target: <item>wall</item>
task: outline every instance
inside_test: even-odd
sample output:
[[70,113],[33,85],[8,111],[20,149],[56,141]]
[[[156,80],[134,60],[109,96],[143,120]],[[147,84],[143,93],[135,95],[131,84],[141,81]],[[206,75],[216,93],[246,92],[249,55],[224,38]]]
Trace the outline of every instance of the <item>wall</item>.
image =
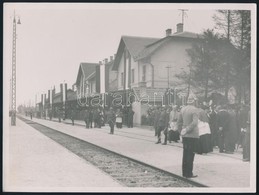
[[131,82],[131,87],[137,87],[138,86],[139,78],[138,80],[139,76],[138,67],[138,63],[139,62],[135,61],[134,60],[131,56],[131,69],[134,69],[134,83]]
[[[166,43],[154,53],[151,57],[151,62],[154,66],[154,87],[157,88],[167,88],[168,86],[168,75],[167,77],[168,71],[167,66],[171,66],[171,68],[169,74],[169,80],[172,87],[177,81],[180,81],[173,75],[181,73],[183,70],[188,71],[188,65],[190,61],[189,57],[186,51],[187,48],[191,48],[192,46],[192,42],[188,40],[171,40]],[[151,68],[150,71],[151,73]]]

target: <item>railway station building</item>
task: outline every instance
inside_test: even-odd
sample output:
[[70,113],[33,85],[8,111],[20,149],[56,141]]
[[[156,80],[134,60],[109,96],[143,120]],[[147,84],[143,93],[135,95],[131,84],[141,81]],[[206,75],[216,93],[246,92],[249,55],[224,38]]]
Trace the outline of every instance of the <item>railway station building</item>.
[[175,75],[179,74],[183,71],[189,72],[189,67],[190,59],[186,50],[192,47],[192,46],[198,39],[198,35],[194,33],[183,31],[183,24],[179,23],[177,26],[177,31],[173,35],[171,29],[166,29],[166,36],[162,38],[136,37],[128,36],[122,36],[118,48],[112,69],[118,72],[118,77],[117,81],[118,85],[118,91],[122,90],[126,99],[125,107],[131,105],[135,113],[134,116],[134,123],[141,124],[141,116],[146,114],[149,107],[156,105],[164,105],[165,101],[165,92],[172,89],[173,104],[184,104],[187,92],[187,84],[178,79]]

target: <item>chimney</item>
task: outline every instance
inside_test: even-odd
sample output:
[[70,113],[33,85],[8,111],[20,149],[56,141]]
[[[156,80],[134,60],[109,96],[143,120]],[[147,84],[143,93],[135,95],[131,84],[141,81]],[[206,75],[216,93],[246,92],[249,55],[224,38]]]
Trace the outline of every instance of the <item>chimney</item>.
[[167,29],[166,32],[166,36],[170,36],[172,32],[172,29]]
[[176,33],[184,32],[183,31],[183,23],[178,23],[177,26],[177,32]]
[[113,61],[113,56],[110,56],[110,61]]

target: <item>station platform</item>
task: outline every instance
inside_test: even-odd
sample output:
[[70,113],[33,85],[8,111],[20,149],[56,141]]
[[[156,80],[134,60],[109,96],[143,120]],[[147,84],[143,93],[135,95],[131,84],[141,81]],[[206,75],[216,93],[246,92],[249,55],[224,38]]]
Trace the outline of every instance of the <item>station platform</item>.
[[11,126],[7,134],[8,140],[6,143],[4,170],[4,181],[3,190],[6,192],[69,192],[102,191],[102,187],[110,191],[114,191],[114,189],[124,187],[107,174],[84,160],[52,140],[42,134],[27,124],[18,119],[16,126]]
[[[73,127],[70,120],[66,120],[59,123],[57,119],[52,119],[52,121],[34,118],[31,120],[81,139],[114,151],[159,168],[176,174],[181,175],[182,165],[182,143],[170,143],[167,145],[155,144],[156,140],[153,128],[142,128],[138,127],[130,128],[124,127],[121,129],[116,129],[113,135],[109,134],[109,127],[105,126],[101,128],[86,129],[85,126],[84,121],[76,121]],[[250,191],[251,184],[250,181],[250,162],[242,162],[242,149],[240,149],[233,154],[219,153],[217,148],[214,152],[203,155],[195,155],[194,166],[194,173],[198,175],[198,177],[192,180],[199,182],[215,189],[221,189],[225,192],[227,192],[226,188],[233,192],[233,190],[237,192]]]

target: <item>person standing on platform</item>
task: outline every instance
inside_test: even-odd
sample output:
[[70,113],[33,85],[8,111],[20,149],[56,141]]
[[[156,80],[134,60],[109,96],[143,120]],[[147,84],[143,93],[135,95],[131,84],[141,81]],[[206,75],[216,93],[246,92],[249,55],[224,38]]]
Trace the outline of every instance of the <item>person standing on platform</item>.
[[98,125],[99,119],[99,114],[97,109],[96,107],[93,111],[93,116],[94,128],[96,128],[100,125]]
[[94,127],[92,126],[93,122],[93,111],[90,107],[89,109],[89,128],[90,128]]
[[224,153],[226,149],[227,137],[228,137],[229,125],[229,114],[226,109],[226,105],[222,105],[222,106],[217,107],[218,112],[217,112],[218,136],[219,151],[220,153]]
[[49,118],[51,122],[52,119],[52,110],[49,110]]
[[32,121],[33,112],[31,111],[30,111],[30,117]]
[[239,146],[239,145],[244,146],[245,132],[244,130],[247,128],[247,124],[248,114],[249,111],[247,107],[243,104],[242,104],[239,111],[238,116],[238,126],[240,131],[238,137],[238,148]]
[[133,112],[132,107],[130,107],[128,113],[128,121],[127,125],[128,123],[128,128],[133,128],[133,120],[134,110]]
[[155,136],[159,135],[158,134],[158,122],[160,115],[160,107],[156,107],[155,111],[153,112],[155,112],[154,115],[154,122]]
[[209,120],[209,124],[211,132],[211,143],[212,149],[214,146],[218,146],[218,142],[217,131],[218,127],[217,126],[217,112],[215,110],[215,106],[211,106],[210,111],[208,114]]
[[116,116],[116,126],[118,129],[122,128],[122,121],[123,113],[119,110],[121,109],[117,109]]
[[107,123],[109,124],[110,128],[110,134],[114,134],[114,127],[116,119],[116,116],[114,111],[112,107],[111,107],[109,111],[108,110],[106,117],[107,115]]
[[246,128],[243,128],[242,131],[244,131],[245,134],[243,151],[243,161],[245,162],[249,162],[250,160],[250,135],[251,137],[250,132],[250,111],[248,111],[248,115],[247,120]]
[[161,132],[165,130],[165,128],[167,128],[168,121],[167,120],[167,114],[165,108],[166,107],[162,107],[160,117],[159,115],[158,124],[158,130],[157,135],[158,139],[156,143],[156,144],[161,143]]
[[[199,129],[199,142],[198,149],[197,153],[200,154],[206,154],[210,152],[212,152],[211,139],[211,133],[209,125],[209,120],[207,112],[208,112],[208,108],[206,105],[202,105],[202,103],[200,103],[199,105],[198,103],[197,113],[198,111],[199,120],[198,129]],[[199,125],[199,124],[203,124],[201,125]]]
[[170,113],[169,123],[170,129],[168,133],[169,139],[169,143],[171,143],[171,141],[178,142],[178,140],[180,140],[177,124],[177,121],[179,117],[179,112],[177,110],[177,105],[174,105],[171,112]]
[[57,108],[57,112],[59,123],[61,122],[61,110]]
[[168,136],[168,132],[169,120],[170,110],[171,112],[170,108],[167,108],[165,113],[166,113],[165,116],[165,127],[163,131],[164,135],[165,135],[164,139],[164,143],[161,145],[167,145]]
[[71,111],[71,116],[70,116],[72,123],[73,127],[74,125],[75,112],[73,108]]
[[235,146],[238,141],[238,132],[237,119],[237,115],[235,111],[234,105],[229,105],[229,109],[228,111],[229,115],[229,119],[228,123],[229,129],[228,129],[229,131],[227,139],[226,152],[226,153],[233,154],[235,150]]
[[195,105],[195,97],[191,96],[189,96],[187,102],[187,106],[186,106],[181,109],[177,123],[178,127],[179,132],[180,131],[183,141],[183,150],[182,169],[182,173],[183,177],[189,178],[193,178],[198,176],[193,174],[193,165],[195,153],[197,152],[199,134],[198,125],[198,117],[197,108],[193,105]]
[[86,127],[88,130],[90,123],[90,113],[89,108],[87,108],[84,113],[84,122],[85,120]]

